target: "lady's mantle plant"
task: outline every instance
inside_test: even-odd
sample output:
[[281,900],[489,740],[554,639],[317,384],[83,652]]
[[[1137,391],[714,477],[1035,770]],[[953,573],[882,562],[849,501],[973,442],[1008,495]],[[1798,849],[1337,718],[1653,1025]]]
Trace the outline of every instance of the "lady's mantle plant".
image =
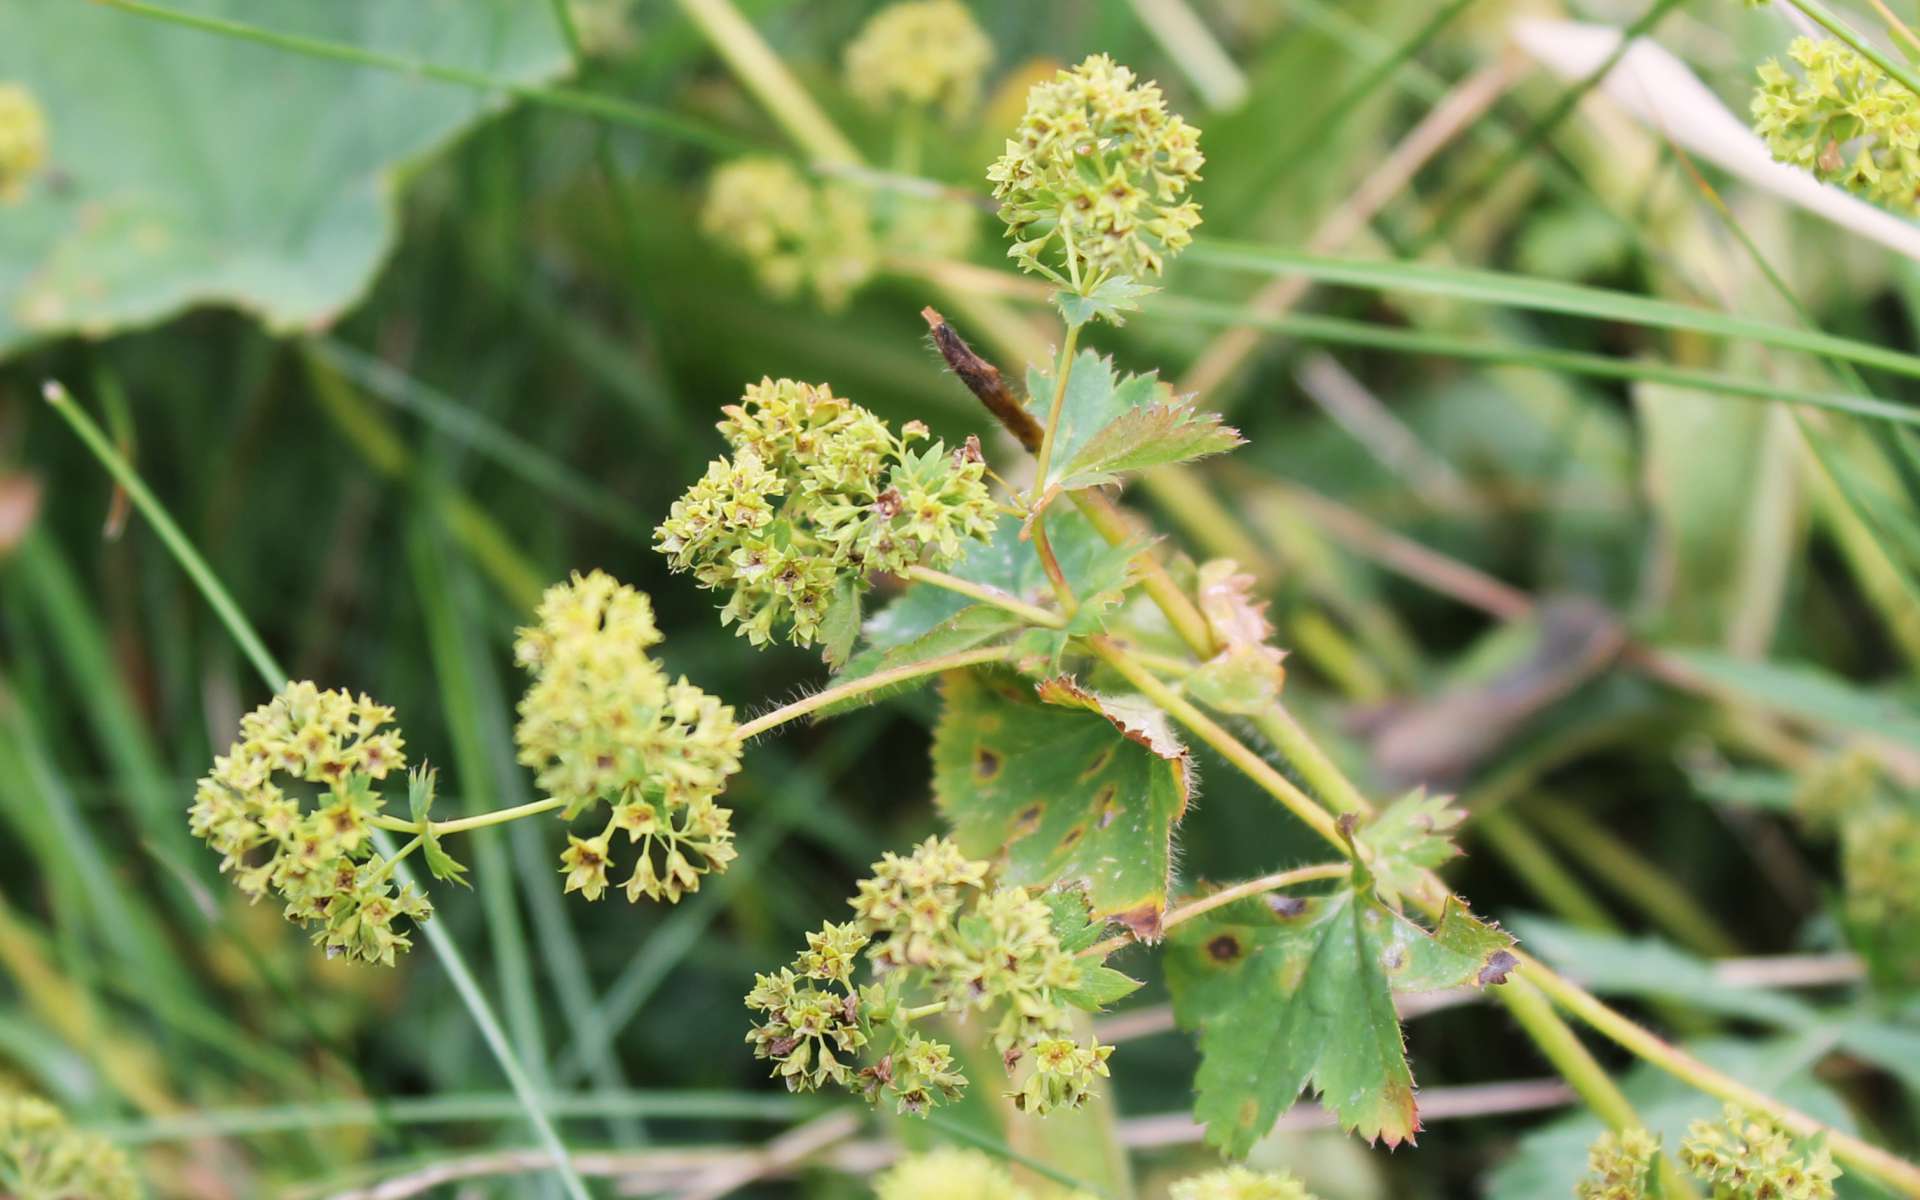
[[[661,641],[647,597],[596,571],[550,589],[515,652],[531,676],[515,738],[544,798],[514,809],[435,821],[431,772],[409,774],[409,817],[387,814],[378,787],[406,767],[390,711],[368,699],[297,682],[244,720],[238,742],[201,784],[191,820],[249,896],[274,892],[330,951],[389,964],[428,902],[390,882],[396,861],[417,852],[443,881],[464,871],[440,845],[446,834],[549,811],[574,824],[561,858],[566,890],[675,901],[733,859],[730,813],[717,802],[749,740],[782,724],[940,680],[933,752],[935,802],[951,833],[880,860],[851,900],[851,920],[823,924],[789,966],[758,976],[747,998],[752,1053],[792,1090],[840,1089],[915,1116],[959,1098],[969,1086],[953,1041],[970,1036],[998,1051],[1011,1104],[1034,1115],[1083,1104],[1107,1074],[1112,1049],[1082,1035],[1084,1018],[1139,986],[1104,961],[1128,943],[1160,943],[1175,1017],[1199,1042],[1196,1112],[1212,1145],[1240,1157],[1311,1087],[1346,1129],[1397,1145],[1420,1127],[1394,1002],[1396,993],[1526,980],[1503,997],[1549,995],[1633,1051],[1720,1095],[1752,1096],[1527,959],[1436,879],[1463,816],[1445,797],[1414,792],[1376,812],[1278,706],[1285,671],[1247,577],[1232,562],[1166,563],[1111,496],[1134,472],[1232,450],[1240,436],[1150,375],[1126,375],[1076,343],[1087,325],[1134,311],[1198,225],[1199,135],[1127,69],[1097,55],[1033,88],[1017,132],[989,173],[1018,265],[1054,283],[1063,325],[1057,356],[1015,388],[930,309],[927,316],[946,362],[1036,460],[1022,488],[987,467],[978,437],[950,449],[916,420],[894,429],[826,385],[763,378],[721,413],[726,450],[669,510],[654,539],[672,569],[725,596],[719,616],[752,644],[820,645],[838,673],[823,691],[746,722],[686,679],[671,680],[648,653]],[[1332,859],[1232,885],[1175,891],[1172,844],[1193,790],[1188,737],[1199,738],[1327,843]],[[1693,1130],[1678,1156],[1720,1196],[1828,1197],[1838,1168],[1798,1114],[1772,1109]],[[1633,1200],[1669,1171],[1644,1131],[1623,1130],[1596,1146],[1584,1196]],[[1175,1200],[1302,1200],[1297,1180],[1232,1168],[1176,1184]],[[1317,800],[1221,724],[1215,714],[1274,716],[1275,743],[1312,780]],[[1862,857],[1857,874],[1875,917],[1910,909],[1893,862]],[[1834,1155],[1886,1179],[1906,1168],[1866,1143],[1829,1130]],[[930,1195],[918,1164],[881,1179],[881,1196]],[[786,181],[763,174],[746,224],[766,220]],[[1846,807],[1909,818],[1867,785]],[[751,234],[759,259],[779,260],[785,232]],[[390,857],[373,849],[374,828],[413,835]],[[990,1170],[972,1194],[1026,1196]],[[777,273],[794,282],[813,270],[799,253]],[[863,598],[877,588],[892,598],[863,622]],[[623,884],[609,872],[635,846]],[[946,89],[917,103],[954,104]]]

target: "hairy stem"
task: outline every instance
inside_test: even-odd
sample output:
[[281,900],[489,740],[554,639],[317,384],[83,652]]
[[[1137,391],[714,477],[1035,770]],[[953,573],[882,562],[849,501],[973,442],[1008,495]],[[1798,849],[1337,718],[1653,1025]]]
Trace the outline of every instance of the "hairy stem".
[[[1572,1086],[1586,1106],[1616,1131],[1640,1126],[1641,1122],[1632,1105],[1602,1065],[1554,1011],[1547,997],[1531,982],[1513,978],[1501,988],[1505,1006],[1558,1073]],[[1698,1194],[1667,1153],[1658,1159],[1662,1197],[1685,1200]]]
[[1006,611],[1033,625],[1050,628],[1063,628],[1067,621],[1060,615],[1027,603],[998,588],[963,579],[937,570],[915,566],[902,573],[906,578],[944,589]]
[[[1352,869],[1349,861],[1312,865],[1274,873],[1229,886],[1171,909],[1165,915],[1161,924],[1162,932],[1236,901],[1305,883],[1347,877]],[[1137,940],[1134,934],[1128,933],[1110,938],[1081,952],[1081,956],[1102,958]]]
[[1252,749],[1145,668],[1118,643],[1103,634],[1088,638],[1089,646],[1132,685],[1256,783],[1331,844],[1345,851],[1348,845],[1333,816]]
[[951,670],[1003,661],[1011,654],[1008,647],[998,646],[963,651],[885,670],[830,687],[771,711],[741,725],[737,731],[742,741],[747,741],[781,725],[818,710],[852,698],[889,688],[910,680]]
[[1048,488],[1048,477],[1080,329],[1079,325],[1069,323],[1059,350],[1053,391],[1039,449],[1036,456],[1036,474],[1029,500],[1032,536],[1036,550],[1063,609],[1070,615],[1077,609],[1077,603],[1054,553],[1045,528],[1045,506],[1052,498]]

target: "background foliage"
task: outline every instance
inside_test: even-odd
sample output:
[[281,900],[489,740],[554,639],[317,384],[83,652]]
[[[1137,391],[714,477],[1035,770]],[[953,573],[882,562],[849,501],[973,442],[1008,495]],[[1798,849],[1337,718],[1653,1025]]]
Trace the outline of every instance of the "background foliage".
[[[763,294],[747,265],[697,233],[706,177],[744,147],[810,158],[729,71],[684,5],[577,0],[572,40],[546,5],[502,2],[178,3],[177,10],[356,47],[360,64],[143,17],[133,5],[14,0],[0,10],[0,74],[41,96],[52,136],[46,181],[0,219],[0,1071],[128,1146],[163,1196],[320,1195],[534,1141],[443,970],[421,952],[392,972],[321,961],[296,931],[226,888],[181,819],[195,778],[262,693],[222,628],[39,397],[41,379],[62,378],[97,411],[295,675],[371,692],[403,713],[411,750],[458,780],[436,816],[531,800],[512,748],[512,633],[549,579],[599,565],[654,596],[667,665],[748,712],[820,681],[816,654],[745,648],[647,546],[650,526],[719,449],[714,411],[763,374],[813,380],[955,444],[993,425],[928,348],[920,307],[937,303],[1014,378],[1027,369],[945,298],[1009,269],[984,214],[965,272],[900,255],[841,312]],[[1531,17],[1642,27],[1735,111],[1794,28],[1780,13],[1731,5],[1193,1],[1208,41],[1166,32],[1171,3],[973,4],[998,49],[977,116],[924,140],[915,173],[977,192],[1031,80],[1097,49],[1157,78],[1205,137],[1204,228],[1147,313],[1086,335],[1124,373],[1154,371],[1237,426],[1250,445],[1130,496],[1196,558],[1238,558],[1288,649],[1288,701],[1376,796],[1422,784],[1459,794],[1471,815],[1447,880],[1534,950],[1738,1077],[1911,1153],[1920,1134],[1915,926],[1861,912],[1847,873],[1915,828],[1809,831],[1789,810],[1851,746],[1866,745],[1909,810],[1920,741],[1912,669],[1920,650],[1920,526],[1910,425],[1920,278],[1910,257],[1721,170],[1689,130],[1699,104],[1587,91]],[[923,690],[755,745],[733,789],[742,859],[676,909],[580,904],[554,886],[554,829],[525,823],[471,835],[474,890],[440,906],[574,1148],[614,1150],[642,1192],[690,1188],[685,1146],[730,1162],[826,1109],[772,1090],[743,1044],[745,987],[841,907],[868,862],[940,829],[941,749],[964,745],[968,711]],[[1332,1197],[1565,1194],[1594,1133],[1498,1009],[1456,1004],[1408,1024],[1430,1128],[1391,1157],[1337,1136],[1286,1130],[1253,1149]],[[1188,1123],[1197,1053],[1173,1025],[1156,959],[1115,960],[1149,982],[1111,1021],[1122,1042],[1106,1106],[1041,1126],[975,1100],[932,1128],[878,1120],[832,1165],[756,1186],[763,1195],[864,1195],[862,1146],[981,1138],[1123,1196],[1213,1159]],[[1149,777],[1183,882],[1237,880],[1317,857],[1311,840],[1202,748],[1189,768],[1142,752],[1112,769]],[[873,6],[768,2],[741,7],[851,141],[886,164],[895,130],[848,93],[840,53]],[[1627,1090],[1668,1141],[1718,1104],[1640,1067]],[[1103,912],[1165,899],[1088,853]],[[1256,331],[1242,369],[1213,372],[1226,327]],[[1100,716],[1048,708],[1062,739]],[[1292,306],[1254,297],[1294,280]],[[511,1177],[473,1195],[543,1187]]]

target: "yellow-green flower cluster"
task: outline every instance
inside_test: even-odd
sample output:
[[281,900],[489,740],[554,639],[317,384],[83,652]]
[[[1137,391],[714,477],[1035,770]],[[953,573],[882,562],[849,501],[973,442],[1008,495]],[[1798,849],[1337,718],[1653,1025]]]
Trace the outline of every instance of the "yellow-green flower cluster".
[[913,421],[897,437],[880,418],[820,385],[767,379],[747,388],[740,405],[726,406],[720,428],[734,454],[713,462],[703,478],[677,500],[654,536],[674,571],[691,571],[702,587],[730,593],[721,618],[756,645],[765,644],[784,623],[794,644],[812,644],[835,601],[848,602],[872,575],[917,565],[948,566],[961,556],[966,539],[990,537],[995,515],[976,441],[949,453],[941,442],[914,449],[927,431]]
[[703,232],[751,263],[763,287],[783,300],[809,289],[824,308],[837,311],[877,269],[877,249],[864,194],[843,184],[814,184],[785,159],[746,156],[722,166],[712,176],[701,220]]
[[47,155],[48,137],[44,113],[34,96],[21,85],[0,83],[0,203],[14,203],[24,196],[28,183],[44,166]]
[[879,10],[845,49],[845,67],[849,91],[873,108],[885,110],[899,105],[941,109],[949,119],[964,115],[978,99],[980,77],[992,66],[993,46],[961,0],[906,0]]
[[1901,989],[1920,987],[1920,814],[1910,797],[1897,797],[1870,804],[1842,823],[1840,833],[1840,867],[1843,891],[1842,914],[1850,936],[1867,959],[1877,981]]
[[1839,184],[1878,203],[1903,211],[1912,211],[1920,199],[1920,98],[1851,48],[1833,39],[1796,38],[1788,53],[1802,70],[1798,76],[1774,59],[1759,67],[1760,84],[1750,105],[1756,129],[1777,160],[1805,169],[1823,181]]
[[875,1200],[1032,1200],[1031,1193],[1017,1184],[1004,1166],[979,1151],[947,1148],[906,1157],[875,1179]]
[[647,652],[661,640],[647,596],[597,570],[548,589],[537,611],[538,625],[518,631],[516,659],[535,676],[520,704],[516,732],[520,761],[537,772],[537,784],[549,797],[564,801],[567,821],[605,801],[611,812],[597,836],[571,836],[562,857],[566,889],[596,900],[605,892],[616,834],[640,846],[634,870],[624,885],[627,899],[676,900],[698,887],[702,875],[723,870],[735,857],[729,810],[714,802],[740,764],[741,747],[732,710],[683,678],[672,681]]
[[141,1187],[125,1155],[105,1139],[73,1128],[58,1108],[39,1098],[9,1092],[0,1087],[0,1186],[9,1189],[1,1194],[21,1200],[133,1200],[141,1194]]
[[1830,753],[1800,775],[1794,793],[1795,813],[1809,831],[1838,838],[1841,881],[1840,917],[1850,939],[1862,953],[1877,983],[1902,989],[1920,986],[1920,808],[1911,795],[1886,786],[1881,766],[1871,751],[1858,746]]
[[[998,1015],[992,1038],[1011,1076],[1030,1065],[1010,1095],[1022,1110],[1044,1113],[1085,1102],[1096,1078],[1105,1076],[1111,1047],[1074,1041],[1072,1011],[1063,993],[1079,979],[1077,960],[1060,945],[1048,906],[1022,888],[986,889],[987,863],[967,859],[948,839],[933,838],[906,856],[887,853],[852,898],[856,921],[824,926],[792,966],[757,978],[746,1005],[761,1016],[747,1038],[757,1057],[774,1061],[773,1073],[795,1090],[813,1090],[831,1083],[863,1094],[872,1104],[889,1095],[900,1112],[922,1115],[935,1105],[960,1097],[966,1085],[948,1046],[916,1033],[911,1023],[937,1013]],[[876,981],[857,987],[854,970],[862,953],[874,964]]]
[[1173,1184],[1169,1192],[1170,1200],[1314,1200],[1299,1179],[1286,1172],[1256,1172],[1241,1165],[1205,1173]]
[[1575,1193],[1577,1200],[1646,1200],[1653,1164],[1660,1148],[1658,1140],[1644,1128],[1635,1127],[1620,1131],[1607,1130],[1589,1147],[1587,1176],[1576,1184]]
[[396,951],[410,947],[410,938],[394,926],[401,917],[417,924],[431,917],[430,903],[407,887],[395,892],[389,880],[392,865],[373,850],[373,821],[385,804],[373,785],[405,767],[401,734],[389,727],[393,710],[368,698],[297,681],[242,719],[238,740],[199,783],[189,815],[192,832],[222,854],[221,870],[233,873],[237,886],[253,900],[273,890],[284,899],[287,919],[315,926],[314,939],[331,954],[393,965]]
[[1157,84],[1139,82],[1132,71],[1101,54],[1032,87],[1022,122],[988,173],[1013,245],[1009,253],[1027,270],[1040,273],[1085,294],[1113,275],[1141,279],[1162,272],[1166,257],[1188,246],[1200,218],[1199,206],[1186,196],[1204,161],[1198,146],[1199,131],[1167,111]]
[[1833,1182],[1841,1173],[1824,1145],[1797,1141],[1767,1118],[1730,1105],[1719,1122],[1695,1121],[1678,1153],[1682,1166],[1713,1187],[1715,1200],[1831,1200],[1835,1193]]

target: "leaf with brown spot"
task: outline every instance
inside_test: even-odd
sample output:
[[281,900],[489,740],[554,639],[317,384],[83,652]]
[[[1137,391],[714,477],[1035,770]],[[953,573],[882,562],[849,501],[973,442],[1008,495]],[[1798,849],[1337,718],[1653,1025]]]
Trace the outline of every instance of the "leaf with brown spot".
[[1243,1156],[1310,1084],[1345,1128],[1392,1145],[1411,1140],[1420,1127],[1393,994],[1499,981],[1513,964],[1510,937],[1452,903],[1432,932],[1381,904],[1369,890],[1347,887],[1276,910],[1257,896],[1228,905],[1180,926],[1170,939],[1166,971],[1177,1020],[1197,1035],[1202,1059],[1196,1082],[1196,1117],[1207,1126],[1207,1141],[1231,1156]]
[[[1061,678],[1034,688],[1008,672],[953,673],[942,682],[943,704],[933,743],[935,798],[962,849],[971,857],[997,859],[1007,883],[1043,886],[1064,882],[1083,884],[1095,918],[1122,920],[1138,937],[1157,938],[1167,899],[1173,828],[1184,814],[1192,782],[1189,756],[1157,710],[1134,698],[1100,696]],[[977,767],[983,754],[994,756],[999,768],[985,779]]]

